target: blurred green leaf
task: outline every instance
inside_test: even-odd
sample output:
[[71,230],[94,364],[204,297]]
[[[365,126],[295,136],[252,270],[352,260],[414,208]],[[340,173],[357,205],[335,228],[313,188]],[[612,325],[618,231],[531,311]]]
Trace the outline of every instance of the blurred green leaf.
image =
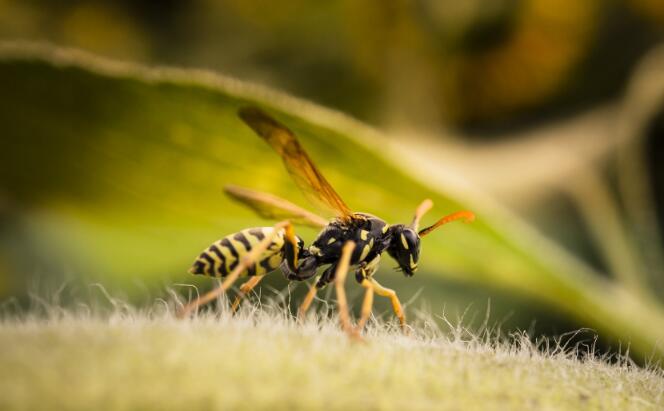
[[[397,155],[383,150],[380,134],[346,117],[281,94],[205,72],[144,68],[97,59],[78,52],[17,44],[0,44],[0,214],[0,268],[7,281],[0,281],[0,286],[17,286],[21,278],[37,273],[48,276],[69,272],[118,280],[127,284],[133,281],[192,281],[186,271],[193,258],[205,247],[223,235],[246,227],[269,224],[222,196],[221,186],[231,183],[267,191],[306,205],[275,154],[236,117],[238,107],[257,103],[293,129],[335,188],[352,208],[378,215],[390,222],[408,222],[418,202],[431,197],[436,205],[423,224],[455,210],[472,209],[478,216],[476,223],[451,225],[423,240],[422,271],[511,290],[528,295],[556,307],[586,324],[630,344],[639,355],[664,354],[664,318],[661,307],[647,295],[636,295],[598,275],[489,200],[456,191],[434,189],[410,176]],[[305,239],[311,240],[316,233],[302,228]]]

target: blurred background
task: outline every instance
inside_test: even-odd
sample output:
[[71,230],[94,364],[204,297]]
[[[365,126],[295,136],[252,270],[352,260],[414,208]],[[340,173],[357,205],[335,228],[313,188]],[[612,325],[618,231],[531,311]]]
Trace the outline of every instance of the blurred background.
[[31,39],[75,47],[126,60],[219,70],[230,75],[268,85],[337,109],[381,127],[396,126],[435,131],[448,127],[494,131],[531,125],[538,121],[570,114],[615,97],[621,94],[630,73],[641,57],[661,39],[664,20],[663,6],[656,0],[557,2],[544,0],[496,1],[488,5],[479,0],[451,1],[332,1],[322,5],[307,1],[290,1],[276,8],[268,1],[199,0],[189,1],[65,1],[61,2],[2,0],[0,35],[5,39]]
[[[86,50],[105,57],[146,64],[208,69],[254,83],[266,85],[340,111],[384,131],[385,146],[403,153],[404,161],[422,166],[413,173],[434,183],[450,174],[501,204],[613,282],[637,293],[646,292],[656,300],[664,297],[663,218],[664,208],[664,87],[664,2],[657,0],[522,0],[518,1],[442,0],[339,0],[323,2],[296,0],[277,4],[263,0],[162,0],[73,1],[0,0],[0,40],[27,40]],[[528,294],[485,283],[423,273],[410,281],[392,274],[382,282],[398,290],[411,307],[451,313],[478,312],[481,321],[490,301],[492,317],[509,330],[518,328],[549,336],[591,325]],[[116,280],[111,276],[45,262],[4,269],[5,282],[0,282],[0,298],[23,297],[33,285],[75,278],[92,278],[132,296],[190,278],[186,276],[154,277]],[[12,222],[6,213],[2,224],[5,268],[17,254]],[[275,275],[263,295],[283,294],[287,283]],[[340,192],[349,204],[359,203],[359,195]],[[11,201],[14,191],[7,177],[3,191]],[[379,312],[390,310],[383,302]],[[270,165],[280,167],[275,157]],[[214,206],[232,207],[228,202]]]

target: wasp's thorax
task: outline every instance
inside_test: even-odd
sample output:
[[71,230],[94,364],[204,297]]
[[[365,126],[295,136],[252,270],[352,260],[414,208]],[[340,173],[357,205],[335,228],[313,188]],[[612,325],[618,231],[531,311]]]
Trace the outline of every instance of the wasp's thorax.
[[402,224],[398,224],[390,226],[388,233],[391,238],[390,244],[387,251],[390,256],[397,261],[399,267],[406,276],[412,276],[417,269],[417,265],[420,251],[420,239],[416,231],[409,227]]

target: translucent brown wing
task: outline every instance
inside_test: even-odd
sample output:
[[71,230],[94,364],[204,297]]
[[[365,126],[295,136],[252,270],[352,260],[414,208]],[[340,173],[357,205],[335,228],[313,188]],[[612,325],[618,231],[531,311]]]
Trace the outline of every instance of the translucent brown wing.
[[290,220],[293,224],[302,225],[318,228],[326,226],[328,222],[323,218],[300,207],[288,201],[273,195],[236,186],[224,186],[225,193],[235,200],[247,206],[256,212],[260,216],[267,219],[280,220]]
[[239,117],[271,146],[281,157],[288,171],[298,185],[315,204],[321,204],[332,210],[340,217],[344,219],[352,219],[352,212],[327,181],[313,163],[293,133],[287,128],[256,107],[247,107],[239,110]]

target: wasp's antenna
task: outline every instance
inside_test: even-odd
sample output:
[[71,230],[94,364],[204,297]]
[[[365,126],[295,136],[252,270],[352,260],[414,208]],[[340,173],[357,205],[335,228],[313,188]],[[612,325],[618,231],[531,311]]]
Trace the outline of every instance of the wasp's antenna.
[[422,217],[432,208],[433,204],[432,200],[426,199],[418,206],[416,210],[415,215],[409,227],[415,231],[417,231],[419,227],[419,223]]
[[471,222],[475,220],[475,214],[469,211],[458,211],[442,218],[432,225],[418,232],[418,236],[422,237],[428,234],[444,224],[460,219],[464,219],[466,223]]

